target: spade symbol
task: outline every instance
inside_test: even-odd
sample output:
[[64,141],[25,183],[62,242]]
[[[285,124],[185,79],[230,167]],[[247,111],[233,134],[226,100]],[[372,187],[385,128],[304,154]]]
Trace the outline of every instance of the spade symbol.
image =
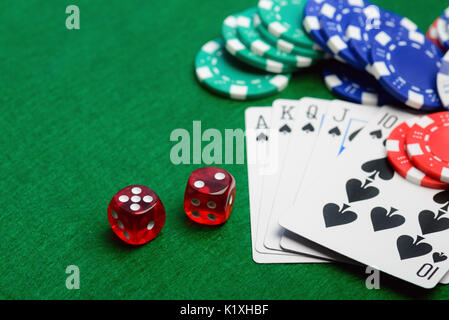
[[374,138],[379,139],[383,138],[382,137],[382,132],[379,128],[379,130],[377,130],[370,132],[370,136],[374,139]]
[[349,179],[346,184],[346,189],[348,200],[350,203],[358,201],[367,200],[376,197],[379,193],[379,189],[373,186],[367,187],[372,181],[366,180],[363,186],[361,181],[357,179]]
[[373,180],[375,179],[376,174],[378,174],[380,178],[387,181],[393,178],[395,172],[390,163],[388,159],[389,158],[382,158],[373,160],[367,162],[362,165],[362,170],[368,173],[373,173],[369,178]]
[[445,231],[443,230],[449,229],[449,218],[439,218],[446,213],[443,211],[439,211],[437,217],[433,212],[429,210],[424,210],[420,212],[418,220],[423,234],[428,234],[436,232]]
[[439,253],[438,252],[434,252],[432,256],[434,263],[438,263],[446,260],[447,258],[447,257],[443,252]]
[[256,141],[268,141],[269,137],[263,133],[261,133],[256,137]]
[[405,218],[401,215],[394,213],[398,210],[392,207],[389,213],[385,208],[381,207],[375,207],[371,212],[371,219],[373,227],[375,232],[383,230],[395,228],[405,223]]
[[444,205],[441,209],[441,210],[446,211],[448,211],[449,201],[449,190],[445,190],[436,194],[433,198],[434,201],[439,204]]
[[290,127],[286,124],[282,126],[279,130],[279,132],[286,134],[291,132],[292,131]]
[[312,124],[310,123],[309,123],[303,127],[302,130],[308,133],[312,132],[316,131],[315,130]]
[[337,127],[332,128],[331,131],[330,129],[328,133],[334,137],[342,135],[341,134],[341,132],[339,128]]
[[348,139],[350,140],[348,141],[352,141],[360,132],[363,128],[361,128],[357,130],[350,134]]
[[329,203],[324,206],[323,211],[323,215],[325,222],[326,228],[342,225],[351,223],[357,219],[357,214],[351,211],[346,211],[350,206],[346,204],[343,205],[341,210],[337,204]]
[[418,235],[416,241],[410,236],[406,235],[401,235],[397,240],[397,247],[401,260],[422,256],[427,254],[432,251],[432,247],[429,243],[420,242],[425,239]]

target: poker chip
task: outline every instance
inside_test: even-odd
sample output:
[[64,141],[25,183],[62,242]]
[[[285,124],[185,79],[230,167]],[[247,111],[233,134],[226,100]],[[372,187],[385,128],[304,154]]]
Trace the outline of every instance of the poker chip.
[[[283,51],[290,54],[302,56],[306,56],[315,59],[321,59],[324,57],[324,53],[320,47],[316,45],[312,48],[299,47],[283,39],[277,38],[270,33],[261,22],[260,24],[255,25],[256,29],[260,34],[264,40],[279,50]],[[257,14],[259,20],[260,22],[260,18]]]
[[239,15],[244,15],[251,14],[252,8],[240,14],[232,15],[227,17],[223,22],[222,27],[222,36],[225,42],[225,46],[228,52],[242,61],[256,68],[274,73],[289,73],[295,71],[296,67],[273,60],[265,58],[255,54],[242,43],[238,37],[237,32],[237,23]]
[[[343,99],[353,102],[372,105],[381,105],[399,102],[413,108],[425,111],[435,111],[442,106],[442,101],[449,110],[449,95],[447,66],[441,66],[442,53],[437,46],[441,37],[449,42],[449,8],[432,24],[427,33],[427,37],[419,31],[416,25],[408,19],[372,4],[367,0],[258,0],[257,6],[229,16],[223,21],[221,33],[225,50],[240,62],[244,72],[253,68],[275,74],[288,74],[313,65],[321,60],[331,58],[347,65],[331,64],[325,65],[323,72],[326,86],[336,95]],[[250,99],[250,96],[241,96],[237,99]],[[357,71],[368,71],[367,75]],[[231,77],[227,82],[236,80]],[[225,91],[227,96],[232,94]],[[239,95],[231,95],[235,98]]]
[[442,60],[441,61],[441,66],[438,72],[437,77],[437,86],[438,94],[442,103],[445,108],[449,108],[449,50],[444,56]]
[[441,49],[445,51],[447,51],[446,50],[442,44],[440,42],[438,36],[437,23],[438,25],[439,16],[432,24],[428,29],[426,33],[426,37]]
[[322,7],[326,0],[308,0],[304,10],[303,25],[306,31],[314,42],[318,44],[323,50],[329,54],[332,54],[332,51],[327,47],[326,42],[321,30],[321,26],[318,18],[321,14]]
[[348,39],[346,35],[346,29],[353,16],[360,15],[367,4],[362,0],[328,0],[322,5],[321,12],[319,19],[323,36],[326,42],[326,46],[332,51],[334,55],[339,57],[352,66],[359,69],[364,69],[364,65],[358,61],[354,54],[348,45]]
[[449,183],[449,112],[445,111],[425,116],[416,121],[416,122],[409,131],[406,138],[406,147],[407,153],[414,165],[429,176],[437,180],[444,182]]
[[261,36],[259,32],[255,29],[255,25],[260,24],[260,19],[256,13],[256,9],[253,9],[238,16],[237,23],[238,24],[237,31],[239,37],[242,41],[244,45],[248,47],[251,51],[257,55],[292,66],[303,68],[311,66],[315,61],[309,57],[293,55],[280,50],[267,43]]
[[443,182],[434,179],[428,176],[424,173],[413,166],[408,156],[405,148],[407,135],[411,128],[419,118],[414,118],[397,126],[390,134],[386,142],[387,156],[391,164],[399,175],[400,175],[407,180],[415,184],[434,189],[448,189],[449,185]]
[[325,83],[329,90],[342,99],[361,104],[370,105],[384,105],[393,102],[394,100],[389,94],[385,92],[374,78],[362,71],[356,69],[344,64],[333,61],[327,64],[323,69],[323,74]]
[[408,106],[416,109],[434,111],[442,106],[437,93],[436,84],[436,77],[441,64],[442,52],[431,41],[425,38],[423,45],[413,41],[406,41],[404,40],[396,41],[384,32],[380,32],[373,41],[371,51],[373,62],[371,70],[373,74],[380,83],[384,89],[397,99]]
[[449,8],[447,8],[439,18],[437,22],[437,33],[439,41],[444,47],[444,48],[449,49],[449,31],[448,27],[449,15]]
[[[449,24],[449,7],[448,7],[443,11],[443,15],[442,13],[441,18],[447,23],[445,24]],[[449,31],[449,26],[448,29]]]
[[281,38],[299,47],[312,48],[314,47],[314,43],[310,38],[299,20],[303,17],[304,8],[308,0],[260,0],[258,3],[258,12],[262,22],[269,32],[277,38]]
[[232,99],[241,100],[245,100],[265,97],[276,93],[283,90],[287,85],[290,78],[290,74],[270,74],[250,67],[239,61],[230,55],[225,49],[222,39],[216,39],[205,43],[197,55],[195,62],[196,75],[201,84],[216,93]]
[[354,55],[364,69],[370,72],[372,62],[371,53],[371,44],[373,40],[379,32],[384,32],[396,40],[409,39],[422,43],[424,42],[424,35],[419,32],[415,23],[408,19],[391,12],[382,9],[374,5],[369,5],[363,9],[361,14],[356,14],[352,16],[346,29],[346,33],[351,50]]

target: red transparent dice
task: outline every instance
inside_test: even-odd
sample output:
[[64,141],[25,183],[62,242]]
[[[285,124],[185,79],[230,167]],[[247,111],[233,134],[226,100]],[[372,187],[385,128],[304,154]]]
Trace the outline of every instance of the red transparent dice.
[[193,171],[188,180],[184,201],[184,208],[187,215],[194,221],[202,224],[213,225],[223,224],[230,216],[234,203],[236,187],[234,177],[225,170],[219,168],[209,167],[205,167]]
[[129,244],[136,245],[145,244],[157,236],[163,227],[165,222],[165,210],[161,201],[155,192],[149,188],[141,185],[133,185],[120,190],[111,200],[108,207],[108,218],[113,231],[120,239]]

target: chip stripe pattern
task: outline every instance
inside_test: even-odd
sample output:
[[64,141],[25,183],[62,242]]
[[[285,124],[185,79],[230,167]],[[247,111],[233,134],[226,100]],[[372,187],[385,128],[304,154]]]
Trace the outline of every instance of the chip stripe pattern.
[[449,148],[447,147],[449,142],[449,111],[432,114],[421,118],[415,123],[407,134],[406,143],[406,148],[408,156],[416,167],[423,172],[434,179],[447,183],[449,183]]
[[386,142],[387,156],[391,164],[399,175],[400,175],[407,180],[417,185],[435,189],[448,189],[449,185],[443,182],[434,179],[428,176],[424,173],[416,168],[411,162],[405,148],[406,144],[406,136],[415,123],[420,119],[418,118],[413,118],[397,126],[390,134]]
[[291,74],[270,74],[244,65],[233,57],[225,50],[223,41],[219,38],[208,42],[204,45],[198,53],[195,62],[196,75],[199,82],[213,92],[226,97],[237,100],[247,100],[265,97],[281,91],[287,87]]

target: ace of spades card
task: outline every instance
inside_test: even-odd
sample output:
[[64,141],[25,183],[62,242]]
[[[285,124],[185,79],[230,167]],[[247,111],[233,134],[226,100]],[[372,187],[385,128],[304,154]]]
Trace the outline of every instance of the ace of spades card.
[[410,183],[397,174],[389,164],[386,155],[385,140],[393,128],[402,122],[411,119],[414,115],[408,112],[390,107],[383,107],[344,154],[338,159],[323,166],[322,172],[308,178],[303,184],[296,204],[280,220],[281,226],[294,233],[357,261],[425,288],[433,288],[449,270],[449,260],[447,256],[449,249],[449,215],[448,211],[449,191],[429,189]]

